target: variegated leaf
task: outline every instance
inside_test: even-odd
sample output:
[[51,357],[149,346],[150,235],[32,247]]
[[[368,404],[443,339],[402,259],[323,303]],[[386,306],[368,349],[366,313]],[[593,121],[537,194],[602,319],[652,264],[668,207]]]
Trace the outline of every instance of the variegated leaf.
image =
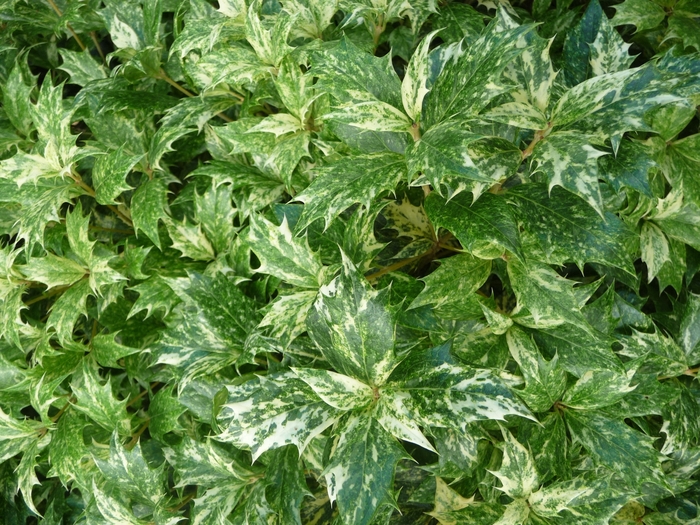
[[374,400],[373,390],[367,385],[350,377],[330,371],[306,368],[291,368],[295,375],[312,389],[325,403],[338,410],[351,410],[364,408]]
[[254,460],[258,458],[263,452],[290,444],[295,444],[301,453],[313,438],[335,422],[342,413],[325,403],[306,383],[302,381],[292,372],[285,372],[251,380],[239,386],[228,386],[229,398],[218,417],[224,429],[217,439],[251,450]]

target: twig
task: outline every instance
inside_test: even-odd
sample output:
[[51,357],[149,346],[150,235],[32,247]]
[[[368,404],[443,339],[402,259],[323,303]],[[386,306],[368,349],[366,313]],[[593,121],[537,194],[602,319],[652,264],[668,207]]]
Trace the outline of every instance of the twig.
[[[172,86],[184,94],[189,97],[195,97],[198,96],[181,86],[170,77],[168,75],[165,70],[161,68],[158,78],[165,81]],[[217,113],[217,117],[218,116],[227,122],[233,122],[233,119],[222,113]],[[237,97],[240,103],[243,101],[243,98],[239,94]],[[233,93],[230,94],[234,95]]]
[[536,131],[532,141],[522,153],[522,160],[524,160],[532,154],[537,144],[543,139],[548,136],[552,128],[552,123],[548,122],[546,129]]
[[59,286],[48,291],[36,297],[25,302],[25,306],[30,306],[36,303],[44,300],[59,294],[66,290],[71,286]]
[[132,437],[125,447],[127,450],[131,450],[138,442],[140,437],[145,431],[148,427],[150,423],[150,418],[144,422],[144,423]]
[[97,51],[101,58],[104,65],[106,65],[106,58],[102,50],[96,35],[95,31],[92,31],[89,33]]
[[[87,48],[73,29],[70,24],[66,24],[67,28],[72,35],[76,42],[84,52]],[[59,17],[62,17],[63,15],[61,11],[54,1],[55,0],[47,0],[50,5]]]

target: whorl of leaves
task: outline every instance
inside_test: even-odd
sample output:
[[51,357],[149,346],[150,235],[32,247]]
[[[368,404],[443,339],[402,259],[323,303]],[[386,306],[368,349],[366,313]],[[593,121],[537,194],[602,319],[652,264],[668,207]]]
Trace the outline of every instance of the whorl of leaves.
[[3,0],[0,7],[0,521],[6,524],[223,525],[416,525],[700,524],[700,210],[700,4],[695,0],[558,0],[461,2],[422,0]]

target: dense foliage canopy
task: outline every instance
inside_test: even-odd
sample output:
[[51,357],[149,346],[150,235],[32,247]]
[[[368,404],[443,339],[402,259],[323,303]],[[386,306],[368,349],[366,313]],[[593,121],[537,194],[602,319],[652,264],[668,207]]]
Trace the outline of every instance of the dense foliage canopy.
[[497,1],[373,0],[2,0],[0,8],[0,517],[4,524],[234,525],[241,524],[475,524],[698,524],[700,500],[700,277],[700,3],[696,0],[626,0],[616,4],[571,0]]

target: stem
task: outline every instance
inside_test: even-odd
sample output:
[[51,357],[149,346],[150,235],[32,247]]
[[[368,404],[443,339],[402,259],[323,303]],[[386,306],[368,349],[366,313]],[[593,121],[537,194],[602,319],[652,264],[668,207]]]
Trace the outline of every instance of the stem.
[[[169,77],[165,71],[161,68],[159,76],[157,77],[165,81],[173,87],[189,97],[195,97],[196,95],[185,88],[181,86],[170,77]],[[218,116],[227,122],[233,122],[233,119],[222,113],[217,113],[217,117]],[[241,102],[245,99],[239,95],[235,94],[237,99]]]
[[374,27],[373,36],[374,49],[376,50],[379,44],[379,40],[385,29],[384,17],[383,13],[380,14],[377,22]]
[[57,414],[50,418],[52,422],[56,423],[64,413],[65,413],[72,403],[76,401],[76,399],[72,394],[71,396],[65,405],[61,408]]
[[188,504],[191,500],[195,498],[196,494],[196,492],[194,492],[185,497],[179,504],[169,509],[172,512],[176,512],[178,511]]
[[131,450],[138,442],[140,437],[145,431],[148,427],[150,423],[150,418],[144,422],[144,423],[132,437],[125,447],[127,450]]
[[[66,24],[67,28],[74,38],[81,49],[81,50],[85,51],[87,49],[86,47],[70,25],[71,24]],[[59,17],[62,17],[63,15],[61,11],[54,1],[55,0],[47,0],[49,4]]]
[[395,263],[385,267],[367,277],[368,280],[371,281],[375,280],[382,276],[392,272],[410,264],[422,258],[426,255],[433,251],[432,247],[428,252],[406,259],[404,259]]
[[415,122],[411,125],[410,130],[410,132],[414,142],[418,142],[421,138],[420,125],[416,122]]
[[106,58],[102,50],[96,35],[95,31],[92,31],[89,33],[97,51],[101,58],[104,65],[106,65]]
[[532,141],[522,153],[522,160],[523,160],[530,156],[533,152],[537,144],[543,139],[548,136],[551,131],[552,127],[552,123],[548,122],[546,129],[536,131],[534,137]]
[[[94,189],[85,183],[79,173],[72,168],[69,175],[76,183],[79,186],[90,196],[94,198],[97,196]],[[112,211],[129,227],[133,227],[133,223],[130,217],[125,214],[119,210],[116,206],[112,205],[106,205]]]
[[25,302],[25,306],[30,306],[36,303],[44,300],[59,294],[63,292],[69,288],[69,286],[59,286],[48,291],[30,300]]

